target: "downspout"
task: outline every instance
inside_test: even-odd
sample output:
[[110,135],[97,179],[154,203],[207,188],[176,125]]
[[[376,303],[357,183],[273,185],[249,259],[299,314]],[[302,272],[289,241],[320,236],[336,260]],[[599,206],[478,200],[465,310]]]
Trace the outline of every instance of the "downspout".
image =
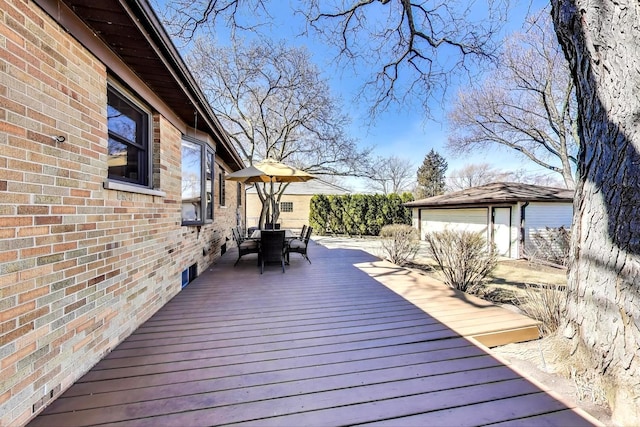
[[525,214],[525,210],[529,203],[528,201],[521,205],[520,210],[520,235],[519,254],[519,258],[525,258],[525,218],[526,218]]

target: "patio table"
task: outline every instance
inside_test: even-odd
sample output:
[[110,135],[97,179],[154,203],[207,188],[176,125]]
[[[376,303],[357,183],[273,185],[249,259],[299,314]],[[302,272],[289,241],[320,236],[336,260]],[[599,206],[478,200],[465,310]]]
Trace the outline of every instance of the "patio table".
[[[287,240],[292,239],[298,237],[289,229],[285,229],[285,239]],[[261,230],[257,229],[259,230],[252,231],[254,232],[250,235],[250,238],[255,240],[259,240],[261,235]]]

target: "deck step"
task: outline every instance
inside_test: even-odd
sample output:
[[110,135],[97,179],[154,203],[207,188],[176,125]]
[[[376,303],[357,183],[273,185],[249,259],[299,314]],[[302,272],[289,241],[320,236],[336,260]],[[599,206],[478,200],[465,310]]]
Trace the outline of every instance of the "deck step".
[[382,260],[355,264],[358,268],[373,278],[464,337],[473,338],[485,346],[490,347],[538,339],[540,322],[501,307],[493,303],[451,288],[438,280],[414,270],[402,268],[387,261]]

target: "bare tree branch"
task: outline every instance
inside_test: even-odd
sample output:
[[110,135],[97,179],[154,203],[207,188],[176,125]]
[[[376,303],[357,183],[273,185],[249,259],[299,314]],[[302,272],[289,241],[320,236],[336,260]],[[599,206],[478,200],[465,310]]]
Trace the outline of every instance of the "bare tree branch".
[[257,32],[262,26],[267,25],[271,19],[268,6],[269,0],[174,0],[161,3],[157,0],[151,0],[155,10],[158,11],[165,26],[171,36],[186,43],[194,39],[199,30],[211,30],[214,35],[216,27],[222,24],[229,28],[232,33],[239,31]]
[[[270,157],[317,175],[323,174],[349,176],[364,175],[368,172],[370,149],[359,149],[355,140],[346,136],[344,129],[349,123],[349,117],[341,112],[342,108],[337,99],[333,97],[326,81],[320,77],[320,72],[310,59],[307,51],[303,48],[293,48],[267,41],[244,44],[237,40],[231,47],[221,47],[206,39],[197,39],[186,60],[220,120],[246,162],[250,164]],[[263,193],[261,200],[267,199]]]
[[344,7],[336,2],[312,0],[307,7],[297,11],[305,16],[309,25],[308,34],[315,34],[328,44],[337,47],[336,61],[344,65],[368,64],[373,74],[366,79],[359,96],[370,103],[372,117],[394,103],[412,104],[418,98],[427,112],[430,101],[439,96],[453,78],[484,61],[493,59],[496,50],[495,37],[501,28],[508,1],[489,2],[484,9],[487,13],[478,20],[478,5],[461,2],[413,2],[409,0],[361,0]]
[[575,166],[578,146],[576,123],[576,95],[565,60],[559,45],[553,38],[553,31],[548,12],[544,11],[529,20],[529,28],[526,34],[516,34],[505,43],[505,50],[501,57],[499,67],[477,86],[460,91],[458,98],[449,114],[452,131],[449,136],[448,147],[455,153],[468,153],[478,149],[488,149],[498,144],[520,152],[534,163],[560,174],[568,188],[574,188],[573,170]]
[[[338,0],[311,0],[292,2],[292,12],[303,16],[307,22],[306,35],[320,38],[326,45],[335,48],[336,65],[352,67],[361,73],[365,70],[370,74],[360,76],[363,83],[358,93],[359,100],[369,102],[371,117],[393,105],[406,107],[419,102],[428,114],[430,100],[442,100],[447,86],[458,77],[466,75],[479,64],[495,59],[496,41],[509,9],[509,0],[488,0],[481,4],[459,0],[424,2],[413,2],[409,0],[357,0],[350,2]],[[176,0],[162,5],[161,13],[163,22],[173,36],[187,42],[195,38],[198,31],[214,34],[224,25],[233,37],[243,32],[259,33],[274,22],[269,12],[275,4],[275,0]],[[153,0],[157,10],[161,7],[157,0]]]
[[516,182],[527,183],[545,186],[562,187],[562,182],[547,175],[532,173],[523,169],[511,170],[506,171],[497,169],[486,163],[479,163],[477,164],[468,164],[459,169],[452,171],[447,177],[447,182],[446,187],[448,192],[462,190],[468,188],[496,182]]
[[389,194],[393,193],[400,194],[407,191],[411,191],[415,184],[416,171],[411,161],[397,156],[392,156],[387,158],[379,157],[374,161],[368,178],[372,184],[373,190],[385,194]]

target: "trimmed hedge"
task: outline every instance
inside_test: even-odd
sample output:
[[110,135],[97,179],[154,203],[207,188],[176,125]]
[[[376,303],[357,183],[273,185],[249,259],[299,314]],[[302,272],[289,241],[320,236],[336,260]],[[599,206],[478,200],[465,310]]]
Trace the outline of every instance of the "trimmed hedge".
[[393,224],[404,224],[411,225],[411,210],[402,204],[413,200],[413,195],[407,192],[401,195],[396,194],[384,195],[377,194],[333,195],[314,195],[311,200],[309,224],[314,228],[314,232],[321,235],[334,234],[364,236],[362,235],[378,236],[383,226]]

